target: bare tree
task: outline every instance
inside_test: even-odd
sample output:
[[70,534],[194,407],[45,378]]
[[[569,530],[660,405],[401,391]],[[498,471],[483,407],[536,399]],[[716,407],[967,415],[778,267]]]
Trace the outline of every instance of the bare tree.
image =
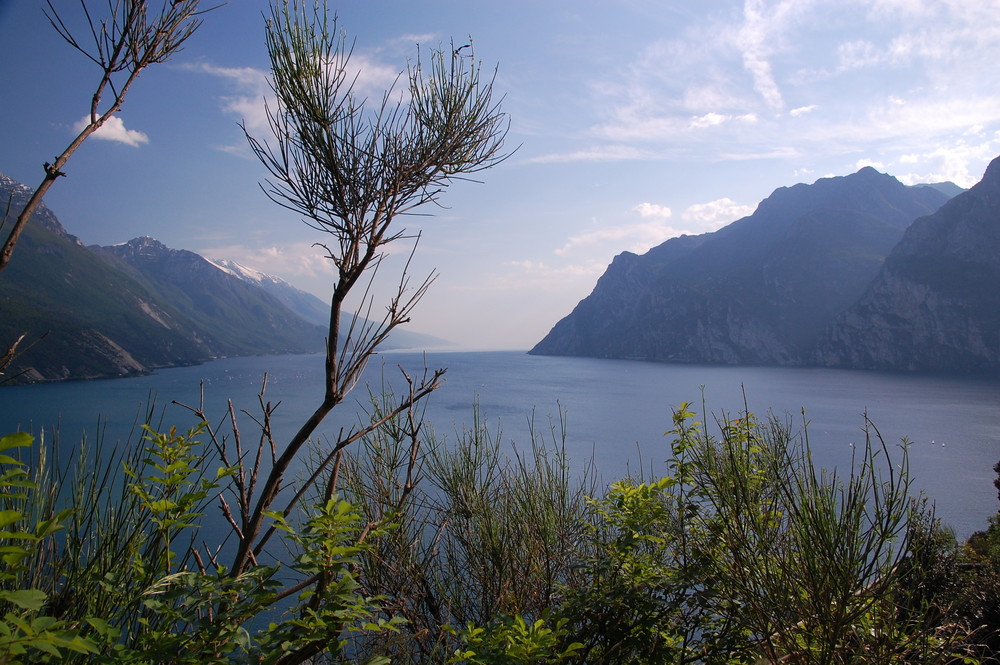
[[81,9],[86,19],[87,29],[74,29],[69,26],[51,0],[46,0],[46,16],[53,27],[66,42],[98,66],[102,73],[92,95],[87,123],[73,141],[50,163],[44,162],[45,177],[20,212],[0,250],[0,272],[9,263],[15,247],[27,223],[49,189],[59,177],[67,175],[63,169],[70,158],[86,139],[104,125],[121,107],[126,95],[142,71],[153,64],[165,62],[181,49],[184,43],[201,25],[203,15],[215,7],[203,8],[201,0],[163,0],[157,4],[144,0],[107,0],[106,10],[101,16],[93,12],[86,0],[80,0]]
[[[508,156],[503,147],[509,124],[493,94],[493,78],[483,79],[471,49],[439,48],[407,68],[405,88],[393,86],[373,108],[355,92],[349,65],[352,50],[324,2],[314,4],[299,0],[286,0],[273,4],[265,27],[275,101],[268,109],[272,139],[254,138],[244,126],[250,145],[271,176],[261,187],[274,202],[302,216],[306,224],[327,235],[319,245],[338,272],[331,301],[324,395],[313,413],[281,450],[272,452],[271,468],[254,498],[252,484],[236,498],[245,511],[240,524],[231,520],[241,542],[231,571],[235,576],[251,567],[274,531],[263,528],[291,464],[322,421],[357,384],[369,359],[393,329],[404,323],[433,280],[433,274],[412,288],[405,267],[380,320],[347,319],[343,310],[349,294],[358,288],[364,292],[362,310],[373,311],[371,281],[379,269],[387,246],[407,236],[397,218],[436,201],[450,183],[493,166]],[[400,398],[395,409],[339,437],[308,481],[329,496],[337,475],[332,472],[321,482],[320,475],[346,446],[402,413],[440,386],[444,370],[436,370],[416,380],[406,377],[410,390]],[[299,490],[284,509],[286,516],[304,494]],[[256,478],[259,462],[250,475]]]

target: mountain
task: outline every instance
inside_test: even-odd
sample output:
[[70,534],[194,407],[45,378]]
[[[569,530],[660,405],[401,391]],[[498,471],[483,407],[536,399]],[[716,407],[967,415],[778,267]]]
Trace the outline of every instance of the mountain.
[[966,191],[968,191],[952,182],[941,182],[937,183],[921,183],[912,186],[917,187],[928,187],[936,189],[944,194],[949,198],[951,198]]
[[[192,252],[172,250],[146,237],[112,248],[86,248],[76,237],[69,234],[49,208],[41,205],[25,229],[12,261],[0,277],[0,343],[4,348],[25,332],[24,352],[7,371],[21,382],[125,376],[146,373],[155,368],[199,363],[219,356],[309,352],[322,350],[324,329],[303,320],[273,297],[225,273]],[[11,200],[11,215],[17,214],[30,194],[29,188],[0,174],[0,200]]]
[[[7,370],[8,376],[17,374],[19,382],[113,377],[141,374],[160,367],[195,364],[223,356],[320,352],[324,348],[330,305],[282,280],[231,261],[207,259],[193,252],[169,248],[151,237],[142,237],[108,247],[86,246],[64,228],[55,214],[44,204],[37,209],[20,240],[14,259],[0,277],[0,345],[4,348],[26,332],[18,362]],[[33,192],[28,187],[0,173],[0,212],[10,200],[10,215],[16,215]],[[382,347],[387,349],[447,346],[440,338],[397,329]],[[45,338],[30,348],[30,341]]]
[[171,304],[192,323],[197,335],[212,351],[214,356],[309,352],[322,350],[325,329],[305,321],[264,290],[230,274],[194,252],[172,249],[150,237],[141,237],[114,246],[89,248],[109,263],[132,275],[160,300]]
[[934,213],[915,220],[886,259],[885,264],[862,298],[835,321],[817,347],[812,360],[817,364],[838,367],[969,373],[997,373],[1000,369],[1000,252],[1000,157],[989,165],[980,183],[949,201]]
[[752,214],[712,233],[674,238],[640,256],[626,251],[616,257],[591,293],[529,352],[535,354],[628,358],[671,362],[792,365],[809,363],[814,345],[835,318],[859,299],[913,219],[936,211],[949,197],[937,187],[907,187],[894,178],[867,167],[851,175],[776,189]]
[[[0,172],[0,212],[6,211],[9,202],[8,218],[11,224],[18,214],[28,202],[33,193],[31,188],[5,175]],[[52,211],[43,202],[36,209],[32,216],[29,226],[36,225],[46,229],[59,236],[82,247],[82,242],[75,236],[69,234]]]
[[11,374],[22,373],[21,379],[35,381],[132,375],[147,372],[151,368],[200,362],[211,357],[213,350],[192,332],[180,312],[159,300],[140,281],[109,266],[67,234],[51,230],[48,224],[27,224],[13,259],[0,277],[0,341],[5,347],[23,333],[27,333],[22,349],[31,341],[46,337],[27,350],[9,370]]
[[[300,290],[282,279],[253,269],[234,261],[222,259],[208,259],[211,263],[240,279],[257,286],[273,296],[291,310],[307,321],[328,328],[330,313],[330,304],[305,291]],[[444,347],[452,345],[447,340],[427,334],[396,328],[380,348],[384,350]],[[346,313],[345,325],[350,326],[352,314]]]
[[221,259],[206,259],[221,270],[245,282],[255,285],[274,297],[289,309],[307,321],[324,327],[328,326],[330,318],[330,305],[311,294],[296,288],[283,279],[258,271],[231,260]]

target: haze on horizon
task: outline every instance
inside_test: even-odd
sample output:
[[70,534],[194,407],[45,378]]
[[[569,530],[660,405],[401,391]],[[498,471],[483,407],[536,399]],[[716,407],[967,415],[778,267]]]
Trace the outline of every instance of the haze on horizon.
[[[640,253],[676,235],[709,232],[749,213],[775,188],[872,166],[907,183],[950,181],[969,188],[1000,150],[1000,0],[971,3],[960,0],[752,0],[697,4],[673,1],[464,3],[438,0],[422,3],[347,3],[337,6],[340,25],[356,42],[352,63],[361,71],[360,84],[376,98],[416,56],[416,49],[474,40],[476,57],[497,71],[495,87],[512,122],[508,140],[516,155],[482,177],[483,183],[460,183],[442,197],[445,206],[408,220],[407,229],[423,234],[412,267],[416,279],[435,269],[441,274],[415,315],[410,329],[443,337],[469,348],[529,348],[588,294],[614,255],[626,250]],[[115,124],[83,146],[46,200],[69,230],[88,244],[112,244],[143,235],[211,257],[230,259],[278,276],[325,299],[333,276],[312,243],[323,238],[267,200],[257,187],[265,172],[250,154],[238,122],[266,137],[262,100],[268,95],[261,0],[238,0],[206,16],[204,25],[174,60],[144,73]],[[41,164],[65,146],[87,109],[97,69],[59,40],[42,13],[43,1],[0,2],[0,47],[8,102],[0,107],[0,171],[33,187],[41,177]]]

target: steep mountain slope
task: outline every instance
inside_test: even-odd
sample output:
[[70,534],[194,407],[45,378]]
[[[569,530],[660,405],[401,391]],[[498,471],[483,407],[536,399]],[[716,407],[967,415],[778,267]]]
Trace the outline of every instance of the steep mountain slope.
[[537,354],[630,358],[682,362],[771,364],[800,364],[806,362],[816,340],[834,318],[856,300],[879,271],[883,260],[913,219],[934,211],[949,198],[936,187],[906,187],[893,178],[867,167],[854,174],[779,189],[761,203],[754,213],[716,232],[694,237],[674,238],[640,256],[626,252],[616,257],[593,291],[530,352]]
[[247,355],[317,351],[321,349],[324,331],[321,327],[308,323],[263,290],[222,270],[198,254],[189,251],[172,249],[148,236],[110,247],[90,247],[92,251],[134,276],[161,299],[170,303],[194,324],[198,337],[219,355]]
[[209,258],[207,260],[224,271],[248,283],[255,285],[271,295],[288,308],[307,321],[324,327],[328,326],[330,317],[329,304],[324,302],[312,294],[299,290],[284,280],[248,267],[231,260]]
[[[222,259],[208,259],[211,263],[237,277],[262,289],[276,298],[284,305],[307,321],[328,329],[330,314],[330,304],[311,294],[297,288],[280,278],[253,269],[234,261]],[[400,328],[396,328],[380,348],[384,350],[403,349],[422,349],[449,346],[449,342],[441,338]],[[349,326],[353,315],[348,313],[343,325]]]
[[884,266],[862,299],[836,320],[821,341],[812,360],[820,365],[904,370],[996,373],[1000,368],[1000,258],[1000,157],[991,162],[980,184],[952,199],[933,214],[916,220],[884,262]]
[[[144,372],[153,367],[196,363],[211,357],[213,351],[189,331],[183,316],[175,309],[162,302],[137,280],[112,268],[81,246],[76,239],[48,223],[27,225],[12,261],[0,277],[0,343],[7,345],[23,333],[27,333],[26,344],[47,334],[46,338],[29,349],[10,370],[11,375],[22,371],[24,380],[50,380],[130,375]],[[43,208],[43,215],[52,214]]]
[[[199,363],[218,356],[320,351],[324,330],[299,318],[271,296],[223,272],[193,253],[173,251],[150,239],[135,241],[116,250],[90,251],[64,229],[54,214],[44,205],[39,208],[23,234],[12,262],[0,276],[0,343],[5,347],[26,332],[23,348],[44,336],[8,369],[8,376],[19,375],[19,381],[78,379],[131,375],[149,372],[152,368]],[[29,188],[0,175],[0,200],[12,202],[12,215],[17,213],[30,194]]]

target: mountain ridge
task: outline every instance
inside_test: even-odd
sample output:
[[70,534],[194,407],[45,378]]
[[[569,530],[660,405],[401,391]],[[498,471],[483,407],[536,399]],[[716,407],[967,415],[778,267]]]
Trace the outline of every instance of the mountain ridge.
[[866,166],[855,173],[776,189],[758,205],[754,213],[711,233],[673,238],[639,256],[628,252],[617,255],[592,291],[528,353],[543,355],[575,355],[675,362],[780,365],[811,365],[813,346],[836,317],[859,299],[882,267],[882,263],[914,219],[934,212],[949,199],[941,186],[908,187],[889,175]]
[[[146,374],[158,368],[196,364],[224,356],[321,352],[324,348],[329,306],[284,281],[234,263],[220,265],[190,251],[173,249],[146,235],[107,247],[87,246],[67,231],[54,213],[42,203],[26,227],[13,260],[0,277],[0,343],[8,345],[26,332],[19,357],[0,380],[8,383],[120,377]],[[0,173],[0,199],[11,202],[10,214],[17,214],[33,190]],[[398,331],[386,347],[402,348],[438,339],[408,331]],[[313,322],[282,301],[296,298],[309,304],[320,322]]]
[[888,369],[925,372],[1000,373],[1000,295],[995,287],[1000,281],[1000,156],[989,164],[981,181],[967,191],[951,199],[932,214],[914,220],[862,298],[836,320],[815,349],[813,363],[833,367]]

